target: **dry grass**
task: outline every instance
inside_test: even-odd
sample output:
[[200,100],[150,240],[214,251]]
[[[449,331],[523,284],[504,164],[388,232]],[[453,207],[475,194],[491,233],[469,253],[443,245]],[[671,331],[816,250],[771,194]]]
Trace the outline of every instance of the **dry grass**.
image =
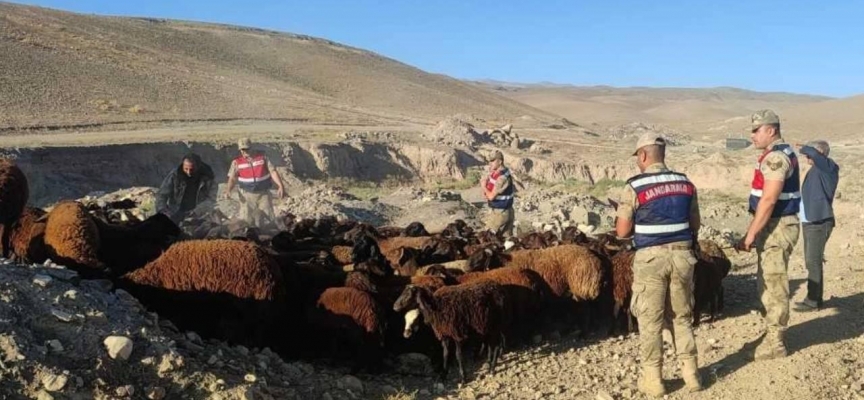
[[384,400],[416,400],[418,391],[409,392],[405,392],[404,389],[400,389],[397,393],[388,395],[384,397]]

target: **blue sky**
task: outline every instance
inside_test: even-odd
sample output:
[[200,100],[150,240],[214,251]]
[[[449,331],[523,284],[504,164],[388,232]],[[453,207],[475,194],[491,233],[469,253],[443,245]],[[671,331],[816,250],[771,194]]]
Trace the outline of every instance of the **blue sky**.
[[223,0],[133,1],[101,0],[36,0],[19,2],[86,13],[159,17],[246,25],[321,37],[376,52],[428,71],[466,79],[492,79],[517,82],[551,82],[584,85],[692,87],[732,86],[761,91],[785,91],[842,97],[864,93],[864,3],[846,0],[828,1],[614,1],[414,0],[388,1],[356,0],[330,1],[248,0],[240,2]]

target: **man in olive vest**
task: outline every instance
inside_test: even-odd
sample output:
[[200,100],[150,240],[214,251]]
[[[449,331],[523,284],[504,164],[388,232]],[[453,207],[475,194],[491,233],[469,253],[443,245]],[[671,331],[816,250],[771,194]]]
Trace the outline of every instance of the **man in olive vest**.
[[695,187],[685,175],[674,172],[665,165],[665,139],[654,133],[647,133],[638,138],[635,155],[641,173],[628,180],[625,195],[617,209],[616,235],[629,238],[632,233],[636,252],[633,262],[633,277],[631,311],[638,320],[642,374],[636,387],[647,396],[662,397],[666,392],[662,380],[663,347],[662,332],[664,326],[671,326],[677,354],[686,388],[690,391],[702,390],[702,386],[698,371],[697,349],[692,328],[693,288],[696,259],[692,249],[701,223]]
[[503,153],[496,151],[489,162],[489,175],[481,180],[481,186],[486,200],[489,207],[489,211],[486,221],[486,229],[505,237],[509,237],[513,234],[514,220],[514,187],[509,169],[504,166]]
[[253,226],[260,228],[266,224],[262,217],[266,216],[270,221],[278,226],[273,209],[271,191],[274,183],[277,189],[277,197],[281,199],[284,195],[284,186],[280,176],[272,164],[262,151],[253,151],[251,147],[252,143],[249,138],[243,138],[238,141],[239,156],[233,160],[228,173],[228,183],[223,197],[228,198],[235,185],[239,187],[241,203],[240,218],[246,221]]
[[789,293],[788,266],[790,255],[797,242],[800,229],[798,216],[801,200],[798,159],[791,146],[785,143],[781,136],[779,117],[772,110],[760,110],[751,116],[751,140],[755,148],[763,150],[758,159],[752,180],[749,202],[749,210],[753,217],[745,236],[736,246],[737,250],[748,251],[755,248],[758,256],[757,281],[759,295],[764,308],[765,334],[755,353],[755,360],[767,360],[787,356],[784,338],[789,318]]

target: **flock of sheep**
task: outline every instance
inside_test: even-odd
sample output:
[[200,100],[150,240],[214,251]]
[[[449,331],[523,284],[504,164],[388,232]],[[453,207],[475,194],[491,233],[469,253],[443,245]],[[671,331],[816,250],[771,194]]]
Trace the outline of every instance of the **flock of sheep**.
[[[624,324],[632,331],[629,303],[631,292],[633,251],[608,234],[592,238],[570,227],[559,237],[551,232],[535,233],[506,241],[488,232],[475,232],[460,219],[432,235],[418,222],[403,228],[373,226],[329,217],[299,220],[290,215],[284,217],[288,229],[270,238],[252,234],[233,238],[190,240],[168,217],[158,214],[143,221],[108,222],[75,201],[60,202],[48,212],[27,205],[28,191],[26,176],[12,163],[0,160],[0,225],[3,256],[37,264],[47,259],[76,270],[82,277],[109,279],[138,298],[146,306],[183,329],[194,330],[203,335],[255,347],[268,346],[288,357],[325,355],[356,360],[355,368],[377,368],[386,353],[424,352],[441,363],[444,378],[452,354],[457,359],[461,380],[467,379],[463,365],[463,348],[473,348],[478,356],[485,355],[491,374],[503,349],[532,341],[537,335],[576,329],[583,332],[601,329],[612,334]],[[713,316],[722,305],[722,281],[732,265],[714,242],[700,241],[696,268],[694,325],[705,310]]]

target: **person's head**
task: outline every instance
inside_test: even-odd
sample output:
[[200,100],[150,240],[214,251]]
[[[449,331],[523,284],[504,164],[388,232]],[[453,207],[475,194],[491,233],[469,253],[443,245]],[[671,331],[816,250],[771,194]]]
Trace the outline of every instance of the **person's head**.
[[194,174],[198,172],[198,164],[199,164],[197,155],[193,154],[189,154],[183,157],[181,168],[184,174],[190,177],[194,175]]
[[251,143],[252,145],[251,139],[247,138],[242,138],[238,140],[238,149],[241,154],[245,156],[250,154]]
[[658,134],[651,132],[644,134],[637,140],[636,151],[632,154],[636,157],[637,165],[642,173],[646,170],[648,166],[658,163],[665,163],[665,150],[666,142],[664,138]]
[[[807,142],[807,146],[813,147],[818,152],[824,156],[828,158],[830,151],[830,147],[827,141],[821,140],[815,140],[808,143]],[[812,159],[811,159],[805,155],[803,156],[809,165],[812,165]]]
[[493,171],[498,169],[502,167],[504,161],[503,152],[496,150],[493,154],[489,161],[489,168]]
[[772,111],[767,109],[758,111],[751,116],[751,140],[757,149],[765,149],[775,141],[781,138],[780,123],[779,117]]

